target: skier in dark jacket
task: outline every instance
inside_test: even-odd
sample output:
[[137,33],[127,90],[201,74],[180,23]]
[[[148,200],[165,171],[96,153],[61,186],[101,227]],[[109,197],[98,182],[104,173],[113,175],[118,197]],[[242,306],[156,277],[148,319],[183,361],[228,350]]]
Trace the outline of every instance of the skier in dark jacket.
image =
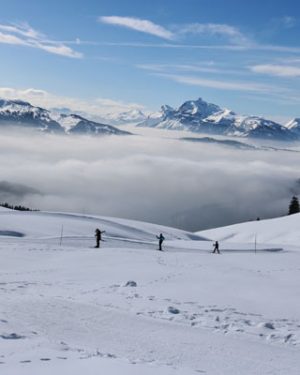
[[161,232],[159,236],[156,236],[159,241],[159,251],[162,251],[162,244],[165,239],[162,233]]
[[95,248],[100,248],[100,242],[102,239],[102,234],[106,232],[104,231],[100,231],[100,229],[98,228],[95,230],[96,244]]
[[216,242],[215,240],[213,253],[216,253],[220,254],[219,248],[219,244],[217,240]]

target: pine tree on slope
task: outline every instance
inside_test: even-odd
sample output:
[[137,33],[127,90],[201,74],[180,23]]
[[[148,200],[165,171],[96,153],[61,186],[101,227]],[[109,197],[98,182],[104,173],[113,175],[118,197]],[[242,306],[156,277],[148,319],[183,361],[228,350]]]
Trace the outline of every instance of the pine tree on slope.
[[290,203],[289,208],[289,213],[288,213],[289,215],[293,214],[298,213],[300,212],[300,207],[298,198],[295,196],[293,196]]

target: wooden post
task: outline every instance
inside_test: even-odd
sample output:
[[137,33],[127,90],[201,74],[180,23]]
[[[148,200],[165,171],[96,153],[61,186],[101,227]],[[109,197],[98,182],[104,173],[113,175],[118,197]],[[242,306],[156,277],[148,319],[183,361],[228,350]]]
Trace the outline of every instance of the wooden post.
[[62,224],[61,231],[60,242],[60,246],[62,246],[63,232],[63,226]]

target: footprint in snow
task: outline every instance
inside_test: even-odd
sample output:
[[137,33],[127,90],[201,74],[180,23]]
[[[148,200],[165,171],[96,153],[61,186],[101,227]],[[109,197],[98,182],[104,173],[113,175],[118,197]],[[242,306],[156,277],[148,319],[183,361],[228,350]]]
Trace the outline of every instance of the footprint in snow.
[[180,310],[174,307],[170,306],[168,308],[168,312],[172,314],[179,314],[180,312]]
[[26,337],[24,336],[22,336],[15,333],[10,333],[12,334],[4,335],[0,335],[0,338],[8,340],[12,340],[23,339]]
[[123,286],[128,287],[137,287],[137,283],[135,281],[131,280],[130,281],[126,281],[128,282]]

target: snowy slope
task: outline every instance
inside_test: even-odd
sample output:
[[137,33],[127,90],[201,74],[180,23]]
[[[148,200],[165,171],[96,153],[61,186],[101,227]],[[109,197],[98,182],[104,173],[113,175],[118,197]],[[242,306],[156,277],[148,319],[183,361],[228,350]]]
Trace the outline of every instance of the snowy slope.
[[165,234],[166,239],[173,240],[180,239],[185,240],[190,239],[205,240],[205,238],[181,230],[158,225],[130,220],[96,216],[67,213],[35,212],[24,212],[8,210],[3,208],[0,214],[0,225],[2,231],[14,231],[27,238],[43,238],[47,237],[52,238],[59,237],[61,233],[61,226],[63,226],[64,238],[73,237],[81,237],[93,238],[94,232],[97,227],[106,231],[106,237],[121,239],[125,239],[145,241],[155,240],[155,236],[162,232]]
[[[300,276],[299,269],[300,251],[270,252],[247,252],[248,244],[236,242],[228,246],[237,248],[238,252],[224,252],[220,255],[211,255],[212,243],[184,231],[152,224],[121,219],[63,213],[0,211],[0,369],[4,375],[83,375],[121,375],[195,375],[201,373],[211,375],[252,375],[257,374],[298,375],[300,367],[300,304],[299,300]],[[97,226],[106,231],[100,249],[94,249],[94,230]],[[163,232],[167,240],[164,252],[158,252],[155,234]],[[1,235],[4,232],[22,233],[24,237]],[[274,247],[262,244],[265,249]]]
[[12,211],[10,209],[0,206],[0,212],[7,212]]
[[300,244],[300,233],[299,229],[300,225],[300,214],[291,215],[272,219],[255,221],[244,223],[208,230],[197,232],[197,234],[202,235],[208,238],[237,243],[244,242],[253,242],[256,235],[258,244],[259,243],[289,245],[296,245]]

